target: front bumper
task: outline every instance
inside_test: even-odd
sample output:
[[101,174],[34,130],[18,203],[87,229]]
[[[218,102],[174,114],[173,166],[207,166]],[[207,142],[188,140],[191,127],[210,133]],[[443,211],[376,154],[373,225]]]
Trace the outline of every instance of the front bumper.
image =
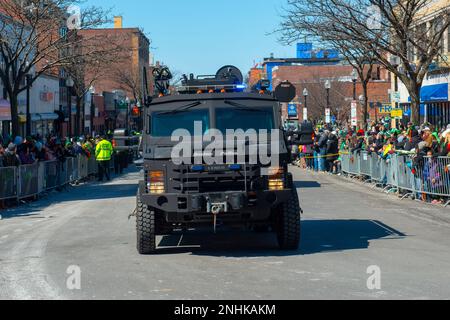
[[207,209],[208,203],[227,203],[228,213],[241,212],[261,213],[265,218],[269,214],[271,209],[276,207],[282,203],[287,202],[292,195],[291,190],[287,189],[278,191],[271,191],[267,190],[254,192],[249,194],[243,191],[216,192],[197,194],[162,194],[156,195],[147,193],[145,183],[140,181],[139,188],[141,202],[155,209],[168,213],[200,213],[207,213]]

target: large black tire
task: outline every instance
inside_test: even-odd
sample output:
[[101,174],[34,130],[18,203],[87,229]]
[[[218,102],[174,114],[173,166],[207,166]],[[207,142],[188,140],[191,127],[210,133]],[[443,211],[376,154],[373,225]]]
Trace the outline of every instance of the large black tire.
[[136,219],[137,225],[136,224],[137,236],[137,249],[140,254],[152,254],[156,252],[156,237],[155,216],[155,212],[149,209],[149,207],[141,202],[138,194],[137,201]]
[[292,195],[288,201],[280,206],[277,215],[277,225],[276,227],[278,243],[281,250],[298,250],[300,246],[301,227],[300,208],[298,197],[296,190],[293,187]]

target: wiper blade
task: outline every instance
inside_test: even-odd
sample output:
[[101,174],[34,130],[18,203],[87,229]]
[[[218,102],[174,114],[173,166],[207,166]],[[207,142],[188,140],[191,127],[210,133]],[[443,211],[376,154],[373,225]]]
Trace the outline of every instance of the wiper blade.
[[186,105],[175,110],[170,111],[162,113],[159,113],[159,115],[167,115],[179,113],[185,112],[192,108],[193,108],[202,104],[201,102],[197,101],[197,102]]
[[223,102],[226,104],[228,104],[235,107],[240,110],[242,110],[254,112],[262,112],[264,113],[268,111],[266,110],[262,110],[258,108],[248,106],[227,100]]

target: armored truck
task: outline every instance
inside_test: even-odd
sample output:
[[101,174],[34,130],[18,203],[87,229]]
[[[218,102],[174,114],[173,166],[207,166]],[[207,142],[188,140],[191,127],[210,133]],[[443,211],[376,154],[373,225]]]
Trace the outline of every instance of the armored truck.
[[143,152],[143,177],[139,184],[136,213],[137,249],[140,254],[157,254],[156,236],[169,234],[176,230],[183,231],[211,225],[211,232],[221,225],[242,226],[258,232],[262,231],[275,232],[281,250],[295,250],[299,248],[301,227],[301,212],[298,195],[292,175],[289,171],[290,154],[286,136],[282,130],[280,102],[270,91],[246,92],[241,73],[236,67],[227,66],[220,69],[215,76],[185,76],[176,93],[165,96],[161,94],[146,105],[144,113]]

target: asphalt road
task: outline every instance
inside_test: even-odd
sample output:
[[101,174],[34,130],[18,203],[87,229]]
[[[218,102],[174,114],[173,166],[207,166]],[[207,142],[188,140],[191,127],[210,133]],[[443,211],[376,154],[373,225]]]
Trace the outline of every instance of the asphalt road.
[[[161,238],[161,245],[167,247],[156,256],[139,256],[135,248],[135,220],[127,218],[134,208],[138,174],[130,173],[108,184],[91,184],[70,188],[66,192],[53,194],[35,203],[2,213],[0,224],[0,299],[345,299],[450,299],[450,210],[409,200],[402,201],[367,187],[323,174],[312,174],[293,168],[304,211],[302,230],[302,248],[297,252],[281,252],[277,250],[275,238],[272,234],[260,234],[236,230],[222,230],[216,235],[212,234],[212,229]],[[370,265],[379,267],[381,287],[368,289],[367,282],[370,276],[367,272]],[[79,283],[74,277],[80,271]]]

